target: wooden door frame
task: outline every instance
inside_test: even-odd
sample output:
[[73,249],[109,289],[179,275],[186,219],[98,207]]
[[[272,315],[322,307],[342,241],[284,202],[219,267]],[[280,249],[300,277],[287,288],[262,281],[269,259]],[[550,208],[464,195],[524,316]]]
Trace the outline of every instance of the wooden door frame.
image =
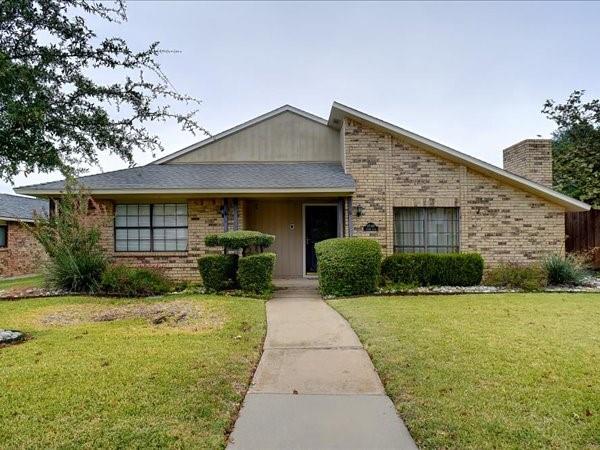
[[318,275],[311,274],[307,274],[306,269],[306,206],[334,206],[337,208],[336,213],[336,237],[340,237],[340,216],[339,212],[340,204],[339,202],[328,202],[316,203],[310,202],[308,203],[302,203],[302,268],[303,278],[315,279]]

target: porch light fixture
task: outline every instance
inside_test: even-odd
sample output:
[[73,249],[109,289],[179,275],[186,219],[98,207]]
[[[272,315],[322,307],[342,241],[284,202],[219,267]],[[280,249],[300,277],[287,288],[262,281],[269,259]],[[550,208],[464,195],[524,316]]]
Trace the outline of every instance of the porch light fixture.
[[357,217],[361,217],[363,215],[364,211],[364,207],[361,205],[357,205],[354,207],[355,213],[355,214]]

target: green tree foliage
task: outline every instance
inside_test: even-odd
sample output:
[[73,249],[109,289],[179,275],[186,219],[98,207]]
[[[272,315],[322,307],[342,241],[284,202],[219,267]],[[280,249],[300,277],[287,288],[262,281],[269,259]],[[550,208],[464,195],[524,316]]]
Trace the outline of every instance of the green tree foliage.
[[565,194],[591,204],[596,207],[600,207],[600,100],[595,99],[585,103],[582,99],[585,91],[574,91],[564,104],[558,104],[551,100],[547,100],[542,110],[545,115],[556,123],[559,129],[554,133],[553,154],[553,180],[554,188]]
[[[180,106],[182,111],[198,101],[175,90],[161,69],[158,60],[163,53],[173,53],[160,49],[158,41],[141,51],[132,50],[123,39],[115,37],[101,38],[88,26],[89,19],[120,23],[127,21],[124,0],[111,3],[88,0],[1,0],[0,5],[0,178],[10,180],[19,172],[29,173],[35,170],[48,172],[59,169],[66,173],[82,164],[97,164],[98,152],[111,152],[133,165],[133,149],[140,149],[154,153],[163,149],[158,137],[145,129],[147,122],[174,120],[186,131],[207,133],[194,119],[195,109],[180,113],[173,107]],[[100,77],[121,80],[117,82],[98,82]]]

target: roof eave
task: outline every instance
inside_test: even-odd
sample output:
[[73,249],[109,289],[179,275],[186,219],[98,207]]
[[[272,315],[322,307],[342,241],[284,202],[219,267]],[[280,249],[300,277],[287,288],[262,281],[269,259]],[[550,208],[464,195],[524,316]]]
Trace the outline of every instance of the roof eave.
[[0,216],[0,220],[10,222],[20,222],[33,223],[34,221],[34,219],[27,218],[23,218],[11,217]]
[[[217,195],[229,194],[234,195],[261,194],[297,194],[301,193],[312,194],[319,194],[323,193],[330,194],[349,195],[355,191],[355,187],[311,187],[309,188],[251,188],[241,189],[237,188],[229,189],[203,189],[193,188],[159,189],[154,188],[146,189],[139,189],[135,188],[127,189],[100,189],[86,188],[87,192],[93,195],[124,195],[147,194],[184,194]],[[60,196],[64,192],[60,189],[45,189],[33,190],[25,188],[14,188],[15,192],[26,195],[41,196]]]
[[401,136],[405,139],[425,147],[431,152],[451,161],[464,165],[484,174],[503,181],[546,199],[563,207],[568,211],[587,211],[591,209],[590,205],[562,194],[544,186],[499,168],[493,165],[404,129],[337,102],[334,102],[331,109],[328,125],[337,129],[341,128],[344,118],[348,117],[368,123],[384,131]]

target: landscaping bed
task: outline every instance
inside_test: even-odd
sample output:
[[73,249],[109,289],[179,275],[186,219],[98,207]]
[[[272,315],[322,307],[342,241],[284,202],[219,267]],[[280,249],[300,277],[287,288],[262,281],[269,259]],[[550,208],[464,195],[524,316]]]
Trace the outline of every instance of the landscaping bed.
[[387,391],[420,448],[597,448],[600,444],[600,337],[600,294],[560,294],[532,293],[492,295],[372,297],[331,300],[330,304],[347,318],[370,354]]
[[0,441],[8,448],[81,448],[223,448],[261,352],[266,325],[263,300],[182,294],[154,299],[123,299],[79,296],[0,302],[1,327],[25,331],[29,339],[21,344],[0,348],[0,405]]

